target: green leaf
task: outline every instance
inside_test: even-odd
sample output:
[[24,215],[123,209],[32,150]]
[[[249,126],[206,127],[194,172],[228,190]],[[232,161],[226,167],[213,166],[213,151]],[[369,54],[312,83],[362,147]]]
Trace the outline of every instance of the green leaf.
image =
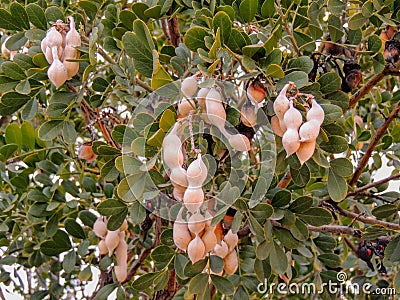
[[151,81],[151,86],[153,90],[155,90],[173,81],[170,75],[160,63],[157,57],[155,65],[154,63],[153,70]]
[[100,171],[100,175],[107,181],[113,181],[117,179],[119,175],[119,173],[115,165],[115,159],[111,159],[102,166]]
[[384,204],[374,208],[372,211],[372,213],[376,218],[381,219],[388,218],[397,213],[398,211],[398,209],[396,205],[390,204]]
[[29,19],[30,22],[37,27],[44,30],[47,30],[47,22],[43,9],[38,5],[34,3],[31,3],[26,6],[26,9]]
[[188,290],[191,294],[202,294],[208,285],[209,274],[201,273],[193,277],[189,283]]
[[43,242],[40,246],[40,251],[44,254],[48,256],[56,256],[62,253],[71,249],[71,244],[70,240],[68,236],[64,231],[58,230],[57,231],[55,235],[54,235],[52,240]]
[[155,49],[153,41],[150,32],[148,28],[144,22],[140,20],[135,20],[133,24],[134,32],[128,32],[123,35],[122,42],[124,47],[128,55],[133,58],[134,65],[138,72],[145,76],[150,78],[153,73],[153,55],[152,51]]
[[305,196],[303,196],[298,198],[292,203],[291,203],[288,209],[293,212],[295,213],[299,213],[303,212],[307,210],[311,207],[313,203],[313,199],[311,197]]
[[18,149],[21,149],[22,141],[22,133],[20,128],[17,124],[13,123],[7,126],[5,130],[5,140],[7,144],[14,144],[18,145]]
[[294,59],[292,59],[289,63],[289,68],[294,69],[298,69],[296,70],[302,71],[308,74],[309,73],[310,73],[314,66],[313,61],[307,56],[301,56],[301,57]]
[[328,0],[328,2],[327,4],[329,9],[333,14],[337,15],[341,15],[343,11],[345,8],[345,3],[339,0]]
[[398,264],[400,261],[400,236],[398,236],[391,241],[390,241],[385,250],[384,255],[385,259],[387,259],[391,262],[395,264]]
[[336,174],[330,170],[328,176],[328,181],[327,186],[329,194],[329,195],[335,202],[339,202],[345,199],[347,192],[348,189],[346,180],[342,177]]
[[213,29],[216,34],[218,28],[220,28],[220,31],[221,37],[224,43],[228,42],[231,33],[232,27],[232,23],[230,18],[227,13],[220,11],[214,16],[213,21]]
[[175,251],[170,247],[163,245],[161,245],[154,249],[151,254],[151,258],[156,262],[164,262],[166,263],[170,261],[175,254]]
[[320,255],[319,254],[318,259],[326,266],[332,268],[337,268],[341,266],[341,261],[340,257],[336,254],[330,253],[325,253]]
[[202,49],[207,50],[207,47],[206,47],[204,38],[209,35],[207,31],[203,28],[199,26],[192,26],[186,33],[184,37],[184,42],[187,47],[191,50],[197,53],[197,49],[201,48]]
[[234,290],[234,286],[232,282],[229,280],[221,276],[211,274],[211,279],[216,288],[221,294],[225,295],[229,295],[233,294]]
[[227,43],[228,48],[234,52],[237,53],[241,54],[242,52],[242,48],[246,46],[248,43],[245,37],[247,34],[242,32],[235,28],[233,28],[229,39]]
[[343,177],[348,177],[352,175],[353,173],[353,166],[349,159],[343,158],[339,158],[330,161],[331,170],[336,174]]
[[[12,50],[18,50],[25,45],[28,39],[25,36],[25,32],[18,32],[10,37],[6,42],[5,44],[7,49]],[[17,56],[24,55],[24,54],[17,53],[15,56]],[[15,58],[14,61],[16,62]]]
[[125,220],[128,213],[128,208],[125,209],[117,214],[113,214],[108,220],[107,225],[107,229],[111,231],[114,231],[119,229]]
[[9,12],[4,9],[0,9],[0,28],[7,30],[21,30],[21,28],[16,20]]
[[132,221],[136,224],[140,224],[145,220],[146,216],[146,210],[144,206],[138,201],[135,201],[132,205],[130,211],[130,215],[132,219]]
[[244,0],[240,3],[239,8],[240,14],[247,23],[251,22],[254,18],[257,12],[258,8],[258,0]]
[[134,12],[136,16],[145,22],[147,22],[149,18],[144,13],[149,7],[146,3],[140,2],[135,2],[137,3],[133,3],[132,7],[132,11]]
[[308,74],[302,71],[294,71],[285,76],[284,78],[278,81],[276,85],[277,89],[282,89],[286,84],[290,82],[290,81],[295,83],[295,85],[299,88],[304,87],[308,82]]
[[341,80],[340,76],[337,73],[331,72],[323,74],[318,80],[318,84],[319,83],[321,87],[320,91],[324,94],[328,94],[333,92],[338,91],[341,85]]
[[280,191],[276,192],[272,199],[271,203],[273,207],[283,207],[287,205],[291,200],[291,194],[288,190],[282,189],[284,190],[278,190]]
[[348,26],[350,30],[356,30],[361,28],[364,24],[367,19],[364,17],[362,13],[356,13],[358,14],[353,14],[350,18],[348,22]]
[[18,150],[18,145],[14,144],[7,144],[0,147],[0,154],[6,159],[10,158],[13,154],[14,152]]
[[313,241],[317,247],[325,251],[331,251],[337,246],[337,242],[336,241],[333,237],[327,236],[320,236],[314,239],[313,240]]
[[109,295],[118,287],[118,284],[110,284],[103,286],[96,294],[96,299],[99,300],[107,300]]
[[376,35],[371,35],[368,39],[368,44],[367,42],[368,48],[368,50],[374,53],[375,53],[379,52],[382,46],[382,42],[380,38]]
[[2,72],[8,77],[15,80],[22,80],[26,78],[26,75],[19,65],[14,62],[3,62],[1,65]]
[[84,231],[80,225],[73,219],[71,218],[67,218],[64,222],[64,224],[65,228],[70,235],[74,237],[82,239],[86,238],[86,235]]
[[343,114],[342,110],[339,106],[331,104],[321,104],[322,109],[323,108],[325,116],[324,119],[322,126],[324,126],[333,123],[339,119],[342,115]]
[[223,270],[224,264],[224,260],[218,256],[216,255],[210,255],[210,260],[209,262],[211,270],[215,273],[219,273]]
[[290,168],[291,176],[292,174],[292,179],[296,185],[301,186],[305,186],[309,182],[311,178],[311,174],[307,164],[303,164],[300,169]]
[[146,289],[153,285],[153,283],[156,278],[159,274],[159,272],[154,272],[156,273],[147,273],[141,276],[134,281],[131,286],[134,289],[138,291],[141,291]]
[[329,141],[327,142],[323,142],[320,144],[320,148],[325,151],[329,153],[341,153],[347,150],[348,149],[348,145],[347,141],[344,137],[333,135],[329,137]]
[[269,257],[270,264],[273,271],[274,272],[278,274],[284,274],[288,266],[287,258],[282,248],[274,241],[272,246],[271,244],[271,251]]
[[20,4],[16,2],[13,2],[10,6],[10,10],[12,17],[16,20],[17,24],[22,25],[20,26],[24,29],[30,29],[30,26],[27,13],[24,7]]
[[261,11],[261,15],[264,17],[269,18],[273,16],[275,12],[275,5],[274,0],[265,0],[263,4],[262,3]]
[[126,205],[121,201],[112,199],[108,199],[106,200],[101,202],[97,207],[98,212],[102,215],[104,216],[108,216],[115,215],[121,213],[126,209]]
[[[49,6],[45,11],[46,18],[48,22],[54,22],[54,23],[59,19],[64,21],[65,20],[64,15],[60,8],[56,6]],[[83,1],[80,1],[79,4],[80,6]]]
[[283,78],[284,76],[284,72],[281,66],[277,64],[269,64],[266,71],[266,75],[271,77],[274,78]]
[[41,126],[38,133],[40,139],[45,140],[51,140],[57,137],[61,133],[63,126],[63,121],[61,120],[50,120],[52,121],[48,121],[41,125]]
[[68,274],[72,272],[75,266],[76,262],[76,252],[73,250],[72,250],[66,254],[64,258],[62,263],[64,271]]
[[317,207],[313,207],[305,211],[300,213],[296,213],[296,215],[300,217],[306,224],[309,224],[315,226],[320,226],[330,224],[332,221],[332,216],[330,212],[326,209]]
[[154,6],[149,8],[144,11],[144,15],[149,18],[158,19],[161,15],[161,11],[162,7],[160,5],[156,5]]

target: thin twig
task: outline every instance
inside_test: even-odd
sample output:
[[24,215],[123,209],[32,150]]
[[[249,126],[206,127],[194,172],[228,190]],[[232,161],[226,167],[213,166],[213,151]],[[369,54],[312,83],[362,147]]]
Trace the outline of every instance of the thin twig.
[[388,117],[383,124],[376,132],[375,136],[374,137],[368,146],[367,150],[366,150],[364,155],[360,161],[349,183],[350,186],[354,186],[361,175],[371,156],[376,146],[385,133],[390,124],[394,119],[397,115],[400,109],[400,100],[395,106]]
[[352,235],[356,237],[361,237],[362,232],[358,229],[353,227],[337,225],[327,225],[316,227],[318,226],[307,225],[307,227],[309,231],[318,232],[326,232],[338,234],[347,234]]
[[289,28],[286,17],[285,16],[283,13],[282,9],[281,2],[280,0],[277,0],[277,10],[282,20],[282,23],[292,43],[292,45],[295,51],[298,56],[301,56],[301,52],[299,48],[298,47],[296,40],[294,37],[292,30]]
[[375,187],[385,183],[393,180],[400,179],[400,173],[398,173],[383,179],[369,184],[357,189],[354,192],[348,193],[347,197],[348,196],[352,196],[357,195],[367,190]]

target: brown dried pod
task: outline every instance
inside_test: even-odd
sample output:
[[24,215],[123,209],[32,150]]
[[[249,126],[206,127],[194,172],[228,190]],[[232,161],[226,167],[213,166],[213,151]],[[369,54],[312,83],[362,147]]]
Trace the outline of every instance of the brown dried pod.
[[179,137],[176,133],[176,129],[175,131],[176,126],[174,126],[174,129],[169,132],[164,138],[162,146],[163,156],[163,162],[171,169],[182,166],[183,162],[183,154],[181,149],[181,145],[182,143]]
[[289,108],[289,100],[286,96],[286,93],[290,85],[288,84],[286,84],[281,91],[278,96],[275,100],[273,105],[274,111],[277,116],[280,119],[278,120],[283,120],[284,115]]
[[127,277],[127,263],[123,264],[125,265],[117,265],[114,267],[114,271],[117,279],[120,283],[125,281]]
[[303,142],[301,142],[300,146],[296,153],[297,156],[301,164],[302,165],[313,156],[314,150],[315,150],[316,142],[314,139],[313,141]]
[[178,186],[179,187],[184,188],[188,186],[187,171],[181,167],[179,166],[172,169],[171,168],[171,172],[169,176],[171,181],[174,186]]
[[205,246],[205,252],[207,253],[213,250],[217,243],[217,238],[214,231],[215,228],[213,227],[207,227],[202,237],[202,240]]
[[206,98],[206,106],[207,116],[211,123],[217,127],[222,131],[225,132],[224,128],[226,117],[226,113],[224,107],[222,103],[222,98],[220,94],[215,88],[211,88]]
[[282,137],[284,133],[280,125],[280,122],[277,116],[275,114],[271,119],[271,127],[275,135]]
[[191,235],[188,228],[187,224],[182,218],[182,212],[183,208],[181,208],[178,214],[177,219],[174,223],[173,228],[173,239],[176,246],[180,249],[186,252],[188,245],[192,239]]
[[173,191],[173,196],[175,200],[180,201],[182,202],[184,197],[184,194],[186,190],[186,188],[179,186],[174,186]]
[[236,246],[237,246],[238,242],[238,235],[233,233],[231,229],[230,229],[226,235],[224,236],[224,240],[228,246],[229,250],[229,252],[233,251]]
[[236,134],[232,135],[228,133],[225,134],[225,135],[229,142],[229,143],[234,150],[239,151],[249,151],[251,147],[250,141],[249,140],[245,135],[241,134]]
[[224,269],[227,274],[231,275],[235,273],[238,267],[238,259],[236,251],[231,251],[224,259]]
[[128,223],[126,219],[125,219],[120,227],[120,230],[121,232],[127,230],[128,228]]
[[83,144],[79,147],[78,154],[78,158],[81,159],[85,160],[89,163],[93,162],[96,158],[97,157],[95,153],[93,152],[92,147],[92,143],[90,142],[88,142]]
[[312,141],[316,140],[319,134],[320,128],[319,121],[317,120],[312,119],[312,120],[306,122],[300,127],[299,132],[300,140],[301,142]]
[[187,180],[191,188],[192,187],[193,188],[202,186],[207,176],[208,171],[200,153],[199,153],[194,161],[188,166],[187,173]]
[[229,248],[225,241],[221,241],[221,242],[219,245],[218,242],[215,246],[213,251],[215,254],[216,255],[224,259],[228,254],[229,252]]

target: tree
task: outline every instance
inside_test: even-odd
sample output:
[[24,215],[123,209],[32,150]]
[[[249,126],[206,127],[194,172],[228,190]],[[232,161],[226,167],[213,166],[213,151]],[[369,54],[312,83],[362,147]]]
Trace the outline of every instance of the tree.
[[[14,292],[33,299],[67,299],[71,298],[106,299],[109,294],[116,291],[118,299],[170,299],[174,298],[218,299],[223,295],[237,299],[258,299],[263,296],[264,283],[313,283],[319,288],[329,281],[334,282],[372,283],[372,289],[387,287],[400,289],[398,191],[389,188],[389,183],[399,178],[400,107],[398,85],[400,48],[396,33],[400,17],[400,1],[286,1],[282,0],[192,1],[36,1],[3,1],[0,5],[0,22],[2,49],[0,84],[0,156],[1,186],[0,206],[1,283],[13,286]],[[83,287],[96,276],[100,278],[94,294],[82,296]],[[80,33],[73,41],[64,36],[74,28]],[[319,298],[332,299],[337,297],[325,288]],[[27,289],[17,281],[21,273],[27,274]],[[388,175],[376,181],[375,174],[383,169]],[[283,295],[275,291],[271,297],[278,298]],[[311,118],[311,108],[319,116]],[[205,246],[213,250],[206,254]]]

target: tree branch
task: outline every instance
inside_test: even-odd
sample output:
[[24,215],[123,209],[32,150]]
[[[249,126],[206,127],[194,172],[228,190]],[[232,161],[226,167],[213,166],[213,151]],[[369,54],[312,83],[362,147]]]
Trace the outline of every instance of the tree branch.
[[347,197],[348,196],[353,196],[363,192],[367,190],[380,185],[384,183],[388,182],[392,180],[400,179],[400,173],[398,173],[383,179],[369,184],[357,189],[354,192],[348,193]]
[[396,116],[399,111],[400,107],[400,100],[395,106],[388,117],[383,124],[376,132],[374,137],[368,146],[367,150],[366,150],[364,155],[360,161],[349,183],[350,186],[354,186],[361,175],[371,156],[376,146],[382,137],[385,133],[388,127],[393,120]]
[[307,225],[307,227],[309,231],[318,232],[327,232],[337,234],[347,234],[352,235],[356,237],[361,237],[362,232],[360,231],[362,230],[353,227],[337,225],[326,225],[317,227],[311,225]]

